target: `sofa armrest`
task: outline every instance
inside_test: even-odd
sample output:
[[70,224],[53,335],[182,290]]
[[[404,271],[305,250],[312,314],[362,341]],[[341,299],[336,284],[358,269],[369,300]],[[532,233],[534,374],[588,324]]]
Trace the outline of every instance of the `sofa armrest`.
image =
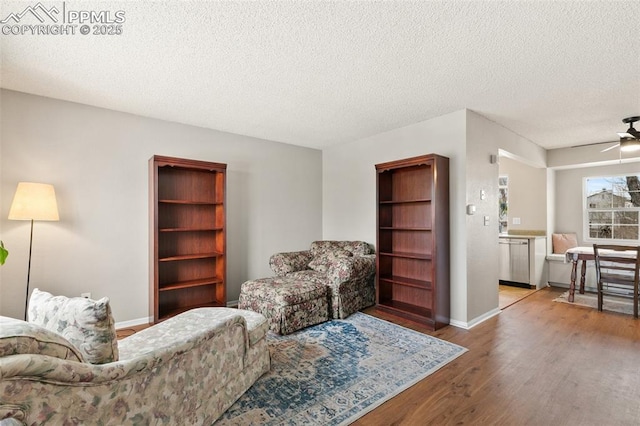
[[138,374],[148,374],[174,358],[208,342],[217,336],[224,335],[232,336],[237,334],[236,330],[240,330],[241,340],[228,337],[227,346],[232,344],[238,348],[227,347],[223,349],[235,352],[234,357],[240,354],[241,360],[248,348],[248,336],[245,319],[240,315],[231,316],[219,319],[209,318],[206,307],[189,311],[148,328],[120,341],[122,351],[120,361],[102,364],[92,364],[60,359],[44,355],[23,354],[0,357],[0,377],[4,380],[15,378],[26,378],[50,383],[84,385],[94,386],[123,380]]
[[357,256],[342,258],[337,258],[331,262],[331,264],[327,272],[329,279],[334,283],[339,283],[369,277],[375,274],[375,255],[365,255],[363,256]]
[[303,251],[277,253],[271,256],[269,263],[272,270],[277,276],[284,276],[290,273],[307,269],[307,265],[312,259],[312,253],[308,250]]
[[[210,313],[216,308],[202,308],[186,312],[152,327],[150,332],[142,334],[151,340],[162,339],[130,358],[122,355],[119,361],[96,365],[57,358],[45,355],[19,354],[0,357],[0,417],[12,417],[29,425],[41,424],[45,418],[47,424],[170,424],[211,424],[269,367],[268,348],[265,340],[247,355],[247,337],[246,320],[242,315],[230,316],[220,320]],[[124,352],[130,354],[136,352],[132,349]]]

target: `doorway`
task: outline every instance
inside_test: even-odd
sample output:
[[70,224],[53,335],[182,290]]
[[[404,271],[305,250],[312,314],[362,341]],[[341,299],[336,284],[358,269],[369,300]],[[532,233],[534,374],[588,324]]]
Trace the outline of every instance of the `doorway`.
[[[504,309],[532,294],[541,286],[541,273],[538,266],[539,243],[546,247],[546,243],[539,238],[547,233],[547,173],[545,168],[500,149],[498,153],[497,197],[499,250],[500,267],[499,279],[508,282],[513,282],[514,286],[498,284],[498,308]],[[506,246],[506,256],[503,254]]]
[[512,305],[534,293],[537,289],[530,289],[513,286],[499,284],[499,294],[498,292],[499,300],[499,309],[503,310]]

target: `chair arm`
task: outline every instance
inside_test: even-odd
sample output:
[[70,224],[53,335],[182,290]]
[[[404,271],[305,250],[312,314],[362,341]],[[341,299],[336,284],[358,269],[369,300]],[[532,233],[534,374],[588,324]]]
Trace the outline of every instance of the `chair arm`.
[[330,280],[335,283],[340,283],[352,280],[366,278],[375,274],[375,255],[366,255],[362,256],[358,256],[342,258],[336,258],[331,264],[327,272],[327,274]]
[[312,259],[312,253],[308,250],[303,251],[277,253],[271,256],[269,261],[272,271],[278,276],[284,276],[290,273],[307,269],[307,265]]

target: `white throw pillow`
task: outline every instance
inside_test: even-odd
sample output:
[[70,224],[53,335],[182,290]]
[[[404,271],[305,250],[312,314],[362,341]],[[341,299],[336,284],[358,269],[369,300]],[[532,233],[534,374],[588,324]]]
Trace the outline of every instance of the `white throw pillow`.
[[118,360],[118,352],[115,325],[109,304],[109,299],[105,297],[97,301],[80,297],[69,298],[64,296],[55,296],[35,288],[30,298],[28,311],[29,321],[61,335],[80,351],[86,361],[93,364],[102,364]]

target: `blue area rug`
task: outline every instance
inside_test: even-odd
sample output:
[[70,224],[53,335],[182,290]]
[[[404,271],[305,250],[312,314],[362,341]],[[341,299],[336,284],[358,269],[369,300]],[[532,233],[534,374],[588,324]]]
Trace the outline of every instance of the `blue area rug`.
[[308,328],[287,336],[280,336],[270,333],[268,339],[272,363],[271,370],[257,381],[218,421],[215,425],[341,425],[350,423],[445,365],[468,350],[462,347],[376,318],[362,313],[356,313],[344,320],[334,320]]

